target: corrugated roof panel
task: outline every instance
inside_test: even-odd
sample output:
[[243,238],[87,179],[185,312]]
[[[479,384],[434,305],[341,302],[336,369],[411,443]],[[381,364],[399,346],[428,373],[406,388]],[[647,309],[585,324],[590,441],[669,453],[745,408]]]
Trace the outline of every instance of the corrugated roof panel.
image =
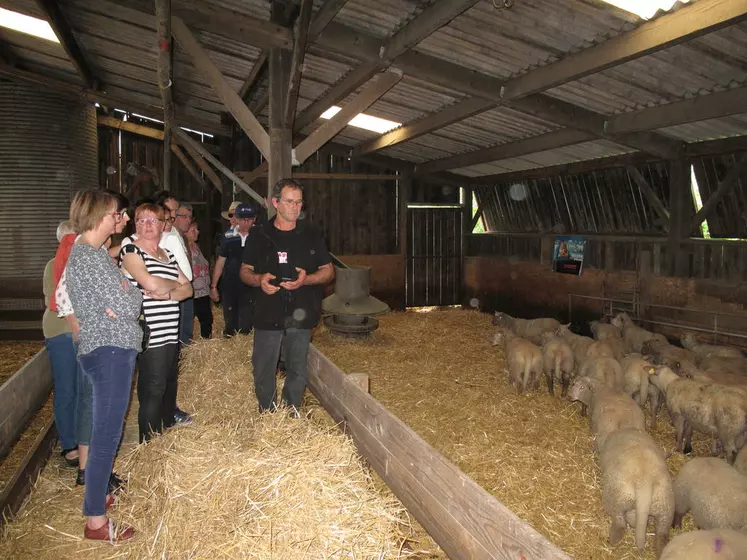
[[434,0],[422,0],[418,2],[403,0],[377,0],[373,2],[369,0],[349,0],[336,16],[335,21],[348,26],[382,38],[391,36],[401,25],[405,21],[431,3]]
[[401,159],[411,162],[418,163],[442,157],[449,155],[441,151],[424,146],[416,140],[411,142],[400,144],[391,148],[384,149],[379,152],[383,155]]
[[204,10],[206,7],[210,7],[218,11],[227,9],[261,19],[266,20],[270,20],[270,3],[266,0],[173,0],[173,4],[180,8],[185,8],[196,7]]
[[35,0],[2,0],[2,7],[6,9],[41,19],[46,19],[43,10],[40,8]]
[[417,46],[416,50],[499,77],[507,77],[520,72],[529,67],[563,55],[572,49],[595,42],[608,35],[614,35],[630,27],[630,23],[638,19],[634,16],[600,3],[592,5],[574,0],[522,0],[509,9],[499,10],[489,1],[481,2],[427,38]]
[[658,132],[688,143],[723,138],[733,136],[738,136],[747,135],[747,113],[738,115],[734,115],[730,117],[718,119],[713,119],[685,124],[667,128],[659,129]]

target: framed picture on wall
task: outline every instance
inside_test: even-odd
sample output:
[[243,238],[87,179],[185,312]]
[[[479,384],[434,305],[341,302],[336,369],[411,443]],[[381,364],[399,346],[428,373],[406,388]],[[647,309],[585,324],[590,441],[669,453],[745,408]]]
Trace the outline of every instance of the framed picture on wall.
[[555,241],[553,253],[552,267],[554,272],[567,274],[580,275],[582,271],[585,246],[585,239],[581,236],[558,236]]

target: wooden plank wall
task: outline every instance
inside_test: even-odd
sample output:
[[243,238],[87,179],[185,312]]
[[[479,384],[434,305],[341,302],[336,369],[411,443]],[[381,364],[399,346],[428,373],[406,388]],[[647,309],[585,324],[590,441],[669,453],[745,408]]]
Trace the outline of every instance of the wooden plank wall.
[[[652,267],[654,276],[668,276],[667,238],[663,238],[584,235],[587,243],[583,267],[612,270],[636,271],[640,251],[651,251],[653,260]],[[747,242],[697,239],[693,239],[682,244],[682,250],[686,252],[687,269],[680,277],[712,280],[730,283],[747,281]],[[466,247],[466,256],[492,256],[520,261],[550,263],[555,235],[505,233],[501,234],[476,234],[467,236]]]

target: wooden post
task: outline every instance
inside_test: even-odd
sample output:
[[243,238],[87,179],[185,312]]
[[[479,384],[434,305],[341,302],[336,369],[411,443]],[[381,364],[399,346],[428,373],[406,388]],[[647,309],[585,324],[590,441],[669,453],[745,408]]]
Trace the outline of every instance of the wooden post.
[[684,236],[689,234],[689,210],[688,201],[692,201],[690,189],[690,167],[687,159],[679,159],[671,161],[669,178],[670,184],[670,221],[668,247],[670,274],[674,276],[686,276],[687,272],[686,268],[687,264],[686,255],[682,246],[682,240]]
[[[281,179],[291,176],[292,158],[292,130],[286,126],[285,113],[288,100],[291,61],[288,53],[279,48],[272,48],[269,54],[269,105],[270,149],[267,194],[268,203],[271,196],[272,186]],[[276,22],[282,15],[283,5],[277,1],[273,1],[271,11],[271,20]],[[269,202],[267,208],[268,218],[274,216],[274,209]]]
[[164,113],[163,173],[162,178],[162,189],[169,191],[171,182],[171,156],[172,132],[174,117],[174,107],[172,98],[171,41],[171,0],[155,0],[155,12],[157,24],[158,53],[157,62],[158,85],[161,93]]
[[408,213],[407,204],[409,200],[411,192],[412,178],[410,175],[401,175],[398,184],[398,199],[399,217],[398,242],[400,253],[405,260],[407,257],[408,220]]
[[651,251],[646,250],[640,252],[638,266],[639,307],[639,318],[644,319],[649,319],[649,309],[648,305],[651,301],[652,268],[653,262]]

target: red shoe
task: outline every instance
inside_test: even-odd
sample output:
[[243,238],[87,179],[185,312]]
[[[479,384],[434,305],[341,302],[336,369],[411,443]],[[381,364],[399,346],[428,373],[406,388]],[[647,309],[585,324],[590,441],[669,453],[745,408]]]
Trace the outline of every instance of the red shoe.
[[134,528],[126,526],[117,526],[111,519],[107,519],[105,523],[100,528],[92,529],[86,523],[84,530],[84,538],[91,540],[95,540],[108,541],[110,544],[131,539],[134,535]]

